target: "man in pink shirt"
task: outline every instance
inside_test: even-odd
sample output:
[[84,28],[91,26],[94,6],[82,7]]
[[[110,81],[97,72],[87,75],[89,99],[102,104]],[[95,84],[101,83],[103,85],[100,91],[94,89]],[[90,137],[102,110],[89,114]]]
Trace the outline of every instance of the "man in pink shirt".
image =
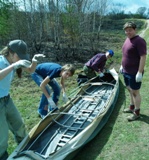
[[141,84],[143,76],[145,63],[146,59],[147,49],[145,40],[138,35],[136,33],[136,24],[133,22],[127,22],[124,26],[123,28],[127,37],[122,47],[122,60],[120,70],[121,73],[123,73],[124,81],[127,88],[129,92],[130,96],[130,106],[124,110],[124,113],[133,113],[132,116],[127,117],[128,121],[133,121],[139,118],[140,116],[140,111],[141,97],[140,92]]

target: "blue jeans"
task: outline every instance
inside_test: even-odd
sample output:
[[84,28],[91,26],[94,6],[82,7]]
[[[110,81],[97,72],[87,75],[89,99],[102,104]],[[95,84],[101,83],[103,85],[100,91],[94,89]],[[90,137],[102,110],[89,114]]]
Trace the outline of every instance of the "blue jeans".
[[[61,90],[60,86],[56,80],[54,79],[52,79],[48,84],[47,86],[46,84],[46,89],[49,94],[49,96],[52,92],[50,88],[51,87],[53,91],[52,98],[56,105],[59,99]],[[38,109],[38,113],[42,115],[47,115],[48,112],[49,111],[44,109],[47,108],[48,104],[48,101],[45,95],[43,94],[42,94],[40,102]],[[35,72],[36,73],[31,74],[32,79],[35,81],[38,86],[40,86],[41,82],[42,84],[43,79],[42,77]]]

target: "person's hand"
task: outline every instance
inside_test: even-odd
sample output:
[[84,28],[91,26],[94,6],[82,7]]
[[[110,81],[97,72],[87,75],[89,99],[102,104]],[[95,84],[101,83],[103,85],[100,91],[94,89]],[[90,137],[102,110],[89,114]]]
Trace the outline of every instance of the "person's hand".
[[100,78],[104,76],[105,75],[101,72],[99,75]]
[[123,73],[123,68],[121,64],[119,71],[119,73],[123,74],[121,73]]
[[45,55],[43,54],[35,54],[33,58],[32,57],[32,62],[36,62],[40,61],[40,59],[45,57]]
[[31,64],[31,62],[27,60],[20,60],[14,63],[13,64],[14,69],[23,68],[29,68]]
[[50,106],[50,110],[54,110],[52,109],[57,108],[56,104],[54,102],[51,97],[49,99],[48,97],[48,102]]
[[66,103],[68,100],[68,98],[66,94],[64,92],[63,95],[63,101]]
[[143,77],[142,74],[143,73],[137,72],[136,77],[136,82],[141,82]]

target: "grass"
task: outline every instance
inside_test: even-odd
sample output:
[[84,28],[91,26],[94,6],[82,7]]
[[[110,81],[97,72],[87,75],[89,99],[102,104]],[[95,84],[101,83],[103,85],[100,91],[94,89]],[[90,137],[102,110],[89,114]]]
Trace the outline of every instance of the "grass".
[[[78,153],[74,159],[81,160],[149,160],[149,133],[148,131],[149,119],[148,98],[149,92],[148,88],[149,84],[148,78],[149,80],[149,67],[148,56],[147,61],[145,69],[146,71],[144,75],[141,91],[142,100],[141,109],[141,117],[139,120],[132,122],[127,122],[126,117],[130,114],[123,113],[123,109],[129,105],[129,96],[127,91],[124,85],[123,78],[120,74],[120,93],[114,110],[108,121],[101,131],[93,140],[83,147],[83,149]],[[28,132],[40,119],[37,114],[37,109],[41,94],[40,88],[32,81],[30,77],[25,74],[21,81],[18,78],[14,79],[11,89],[11,95],[15,103],[23,118],[26,126]],[[115,59],[108,65],[113,64],[109,67],[115,67],[117,71],[120,65],[121,55],[120,47],[122,44],[125,37],[118,43],[118,42],[111,44],[111,46],[114,45],[115,48],[119,48],[116,50]],[[76,79],[78,74],[81,70],[81,64],[77,69],[76,73],[66,84],[67,93],[69,93],[77,87]],[[14,141],[11,133],[10,132],[9,145],[8,152],[11,153],[15,149],[16,145]],[[64,103],[60,98],[60,104]],[[148,37],[145,33],[145,38],[149,38]],[[149,39],[146,39],[148,44]],[[147,33],[149,32],[147,29]]]

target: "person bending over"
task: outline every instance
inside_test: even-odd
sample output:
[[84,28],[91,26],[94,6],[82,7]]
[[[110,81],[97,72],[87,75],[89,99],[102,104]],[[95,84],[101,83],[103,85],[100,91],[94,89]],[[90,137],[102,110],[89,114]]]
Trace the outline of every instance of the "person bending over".
[[89,79],[95,77],[97,73],[100,76],[98,77],[103,77],[104,75],[103,71],[106,64],[106,62],[108,59],[113,57],[114,55],[114,54],[113,50],[109,50],[105,53],[99,53],[94,56],[86,63],[85,64],[83,68],[83,70],[85,74]]
[[[32,78],[41,89],[43,93],[42,95],[38,109],[38,113],[43,119],[47,114],[48,112],[58,108],[56,106],[59,100],[61,89],[62,86],[63,100],[66,102],[68,98],[67,99],[65,88],[65,83],[64,85],[65,80],[71,76],[73,76],[75,72],[75,69],[73,65],[69,64],[62,66],[60,64],[49,62],[45,63],[42,63],[37,66],[35,71],[32,75],[31,74]],[[61,87],[59,84],[56,80],[57,77],[61,77],[60,78]],[[53,89],[53,94],[51,94],[52,92]]]

